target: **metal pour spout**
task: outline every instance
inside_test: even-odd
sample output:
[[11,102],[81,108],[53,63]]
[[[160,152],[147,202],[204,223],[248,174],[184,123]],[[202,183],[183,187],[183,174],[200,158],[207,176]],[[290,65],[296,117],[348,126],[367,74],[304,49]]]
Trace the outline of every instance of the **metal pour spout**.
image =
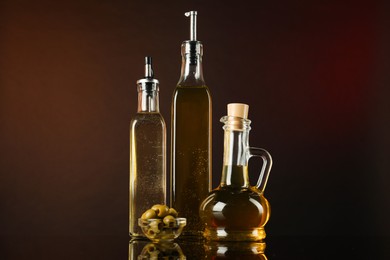
[[190,11],[185,13],[185,16],[190,17],[190,41],[196,41],[197,39],[196,26],[197,20],[197,11]]
[[144,74],[144,78],[139,79],[137,82],[138,87],[138,91],[158,91],[158,86],[159,82],[158,80],[154,78],[154,73],[152,65],[152,57],[148,56],[145,57]]
[[152,67],[152,57],[148,56],[146,56],[145,59],[145,78],[153,78],[154,75]]

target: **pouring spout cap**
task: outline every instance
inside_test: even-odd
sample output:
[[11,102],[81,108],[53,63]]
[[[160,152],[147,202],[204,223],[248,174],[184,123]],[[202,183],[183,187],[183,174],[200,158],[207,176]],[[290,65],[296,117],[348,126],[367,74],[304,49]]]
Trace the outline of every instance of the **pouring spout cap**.
[[154,76],[154,74],[152,66],[152,57],[148,56],[146,56],[145,59],[145,78],[153,78]]
[[190,41],[197,41],[197,11],[190,11],[185,13],[185,16],[190,17]]
[[158,86],[159,82],[158,80],[154,78],[154,73],[152,65],[152,57],[148,56],[145,57],[144,74],[144,78],[138,80],[137,82],[138,86],[138,90],[144,90],[153,91],[157,90],[158,92]]
[[231,103],[227,105],[228,115],[229,116],[238,117],[246,119],[248,118],[249,105],[241,103]]

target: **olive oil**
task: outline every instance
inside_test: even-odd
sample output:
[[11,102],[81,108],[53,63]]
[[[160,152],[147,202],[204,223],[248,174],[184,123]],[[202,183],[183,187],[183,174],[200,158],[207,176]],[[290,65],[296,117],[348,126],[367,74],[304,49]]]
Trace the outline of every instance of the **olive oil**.
[[171,206],[178,210],[182,216],[187,217],[187,225],[186,230],[196,234],[204,229],[198,214],[199,207],[202,201],[207,195],[210,189],[210,173],[211,139],[211,104],[210,95],[207,86],[196,86],[184,87],[178,86],[174,95],[174,99],[172,115],[174,119],[172,127],[172,169],[173,187],[171,197]]
[[[200,207],[199,214],[205,226],[204,237],[209,240],[222,241],[260,241],[264,239],[266,235],[264,227],[268,220],[270,215],[270,206],[267,200],[264,196],[264,190],[272,164],[272,160],[270,155],[265,149],[249,147],[249,140],[250,120],[247,119],[248,106],[244,104],[228,104],[228,116],[223,117],[220,121],[224,123],[224,159],[221,182],[219,186],[209,194],[209,195],[202,203]],[[259,157],[263,160],[263,164],[258,181],[256,186],[251,186],[249,181],[248,168],[248,162],[251,157]]]
[[211,96],[208,88],[205,83],[203,76],[202,61],[203,47],[200,41],[196,41],[196,11],[192,11],[185,14],[191,17],[191,40],[183,42],[181,49],[182,59],[181,75],[179,81],[173,94],[171,120],[171,182],[170,199],[171,207],[175,208],[181,216],[187,218],[187,225],[182,236],[193,235],[198,236],[202,234],[203,226],[198,214],[200,204],[211,189],[211,147],[212,107]]
[[202,216],[206,223],[206,227],[205,236],[214,237],[210,240],[217,240],[217,234],[226,236],[223,240],[241,240],[245,241],[249,240],[259,240],[265,238],[264,226],[268,221],[270,214],[270,206],[267,200],[257,188],[246,185],[248,178],[247,166],[224,166],[223,174],[232,178],[231,184],[224,186],[220,186],[209,195],[206,201],[215,202],[206,204],[202,207]]
[[166,163],[165,148],[165,123],[160,113],[141,113],[136,114],[133,119],[131,125],[131,163],[130,190],[130,213],[129,224],[131,236],[143,236],[142,231],[138,225],[138,220],[144,212],[154,204],[165,204],[166,198],[166,180],[165,167]]

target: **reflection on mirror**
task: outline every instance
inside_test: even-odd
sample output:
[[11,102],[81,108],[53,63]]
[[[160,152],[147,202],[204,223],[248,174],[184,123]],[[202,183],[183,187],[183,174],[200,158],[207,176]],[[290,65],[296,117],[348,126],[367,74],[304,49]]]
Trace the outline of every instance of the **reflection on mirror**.
[[234,242],[208,242],[204,245],[206,253],[206,259],[246,259],[244,260],[251,259],[257,259],[268,260],[264,253],[266,246],[266,242],[238,242],[240,243]]
[[129,260],[144,259],[163,259],[182,260],[187,258],[178,244],[169,242],[165,243],[150,243],[150,241],[138,240],[132,240],[129,244],[129,253],[128,258]]

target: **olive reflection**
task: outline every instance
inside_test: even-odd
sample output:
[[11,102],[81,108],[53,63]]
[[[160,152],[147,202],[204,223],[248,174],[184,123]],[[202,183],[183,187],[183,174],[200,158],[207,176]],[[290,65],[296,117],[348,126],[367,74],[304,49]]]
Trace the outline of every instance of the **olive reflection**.
[[[142,249],[140,253],[138,245],[141,243],[136,241],[134,244],[130,243],[130,248],[132,245],[132,253],[129,248],[129,259],[139,259],[137,260],[146,259],[162,259],[179,260],[186,259],[186,257],[183,253],[180,247],[177,243],[146,243]],[[139,253],[137,258],[135,258],[135,253],[137,253],[133,251],[138,251]]]
[[268,260],[264,253],[266,245],[266,242],[207,242],[205,245],[206,259],[258,259]]

